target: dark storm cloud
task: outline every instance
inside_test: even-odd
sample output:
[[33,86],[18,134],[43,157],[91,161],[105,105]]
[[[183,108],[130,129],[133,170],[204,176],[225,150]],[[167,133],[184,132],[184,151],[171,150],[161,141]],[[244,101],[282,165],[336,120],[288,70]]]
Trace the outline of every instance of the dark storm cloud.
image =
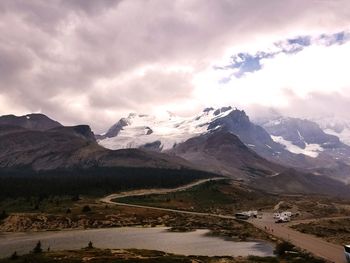
[[[2,0],[0,4],[0,100],[8,102],[0,107],[0,113],[22,113],[36,111],[41,111],[63,122],[69,124],[87,122],[99,131],[115,121],[128,110],[142,110],[149,111],[153,107],[169,103],[177,103],[192,96],[193,87],[192,78],[195,73],[208,67],[212,61],[222,56],[226,49],[236,45],[243,45],[257,38],[266,36],[270,37],[300,28],[321,28],[330,29],[347,25],[350,11],[348,1],[319,2],[315,1],[279,0],[264,1],[256,0],[192,0],[188,1],[180,0],[126,0],[122,1],[112,0],[95,1],[91,0]],[[149,66],[153,67],[141,74],[134,73]],[[180,69],[182,65],[192,70]],[[179,69],[169,70],[172,66]]]

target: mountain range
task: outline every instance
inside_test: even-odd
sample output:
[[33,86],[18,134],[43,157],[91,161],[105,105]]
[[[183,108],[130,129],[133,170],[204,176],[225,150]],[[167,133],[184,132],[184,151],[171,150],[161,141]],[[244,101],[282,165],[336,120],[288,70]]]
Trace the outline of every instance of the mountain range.
[[[349,172],[350,147],[334,135],[327,133],[326,129],[322,129],[315,121],[281,116],[274,116],[269,119],[252,122],[244,111],[229,107],[223,107],[218,109],[207,108],[195,116],[184,118],[170,114],[160,118],[149,115],[132,113],[116,122],[105,134],[97,137],[99,144],[107,148],[115,149],[130,148],[140,148],[177,155],[207,170],[235,178],[249,180],[253,178],[270,178],[290,168],[297,169],[300,173],[317,176],[312,178],[316,181],[322,177],[326,177],[347,183],[349,182]],[[296,181],[298,177],[293,177]]]
[[209,108],[204,109],[201,113],[195,116],[187,118],[183,118],[170,114],[163,118],[142,114],[131,114],[127,117],[119,120],[103,135],[97,137],[100,144],[107,148],[113,149],[146,147],[154,150],[163,151],[171,149],[191,138],[211,132],[219,131],[226,131],[234,134],[248,147],[258,154],[267,159],[290,166],[301,167],[310,167],[320,155],[328,158],[330,154],[333,159],[346,161],[350,155],[349,146],[341,141],[337,136],[326,133],[317,123],[307,120],[280,116],[255,123],[251,121],[244,111],[227,107],[217,109]]
[[95,135],[87,125],[81,125],[66,127],[42,114],[30,114],[20,117],[9,115],[0,117],[0,169],[30,169],[36,171],[44,171],[62,169],[84,169],[110,167],[131,167],[201,171],[226,176],[241,181],[250,186],[271,192],[294,193],[312,193],[342,195],[347,195],[349,189],[345,183],[349,180],[346,171],[350,171],[348,162],[350,155],[349,146],[341,141],[337,136],[327,133],[315,122],[293,118],[281,117],[254,123],[249,118],[245,112],[231,107],[223,107],[218,109],[207,108],[194,117],[183,118],[170,114],[160,117],[133,113],[117,122],[102,135]]
[[29,168],[37,171],[58,169],[75,168],[106,167],[147,167],[173,169],[188,168],[193,168],[190,163],[180,158],[160,153],[147,151],[139,149],[110,150],[101,146],[96,143],[95,136],[88,125],[82,125],[67,127],[41,114],[32,114],[21,117],[11,116],[0,117],[0,168]]

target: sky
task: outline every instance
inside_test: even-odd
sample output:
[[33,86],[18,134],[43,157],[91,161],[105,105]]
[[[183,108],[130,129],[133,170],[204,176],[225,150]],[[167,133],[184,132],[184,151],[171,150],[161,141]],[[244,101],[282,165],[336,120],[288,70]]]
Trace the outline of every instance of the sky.
[[257,116],[268,109],[274,109],[286,115],[309,118],[324,116],[347,118],[350,110],[350,0],[344,0],[131,0],[1,0],[0,6],[0,113],[21,115],[33,112],[41,112],[67,125],[88,124],[98,133],[104,131],[119,119],[131,112],[147,113],[152,114],[167,111],[183,116],[190,116],[209,106],[218,107],[229,105],[244,109],[252,116]]

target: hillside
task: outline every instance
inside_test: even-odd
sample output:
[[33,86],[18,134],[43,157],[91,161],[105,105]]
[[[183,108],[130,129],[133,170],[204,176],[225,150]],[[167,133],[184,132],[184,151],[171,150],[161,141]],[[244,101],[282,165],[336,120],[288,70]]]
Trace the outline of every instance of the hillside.
[[272,163],[261,157],[241,142],[237,136],[229,132],[223,131],[213,132],[189,139],[185,142],[178,145],[172,150],[170,152],[192,162],[197,165],[211,171],[229,176],[233,178],[240,179],[249,180],[256,177],[261,177],[270,176],[285,169],[282,166]]

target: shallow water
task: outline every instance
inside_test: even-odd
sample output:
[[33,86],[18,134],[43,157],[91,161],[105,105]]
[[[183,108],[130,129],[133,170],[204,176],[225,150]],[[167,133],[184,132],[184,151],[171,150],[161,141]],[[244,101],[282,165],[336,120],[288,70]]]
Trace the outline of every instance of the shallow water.
[[230,241],[217,237],[205,235],[210,231],[206,230],[197,230],[193,232],[179,233],[170,232],[164,227],[151,228],[131,227],[125,227],[121,228],[116,228],[85,230],[79,230],[52,232],[0,234],[0,256],[5,257],[10,255],[15,251],[20,254],[27,253],[34,248],[35,244],[40,240],[44,250],[48,247],[52,250],[75,249],[79,249],[87,246],[88,242],[92,241],[94,246],[98,248],[131,248],[157,250],[178,254],[187,255],[222,256],[246,256],[250,255],[263,256],[272,256],[274,247],[270,243],[262,241],[238,242]]

